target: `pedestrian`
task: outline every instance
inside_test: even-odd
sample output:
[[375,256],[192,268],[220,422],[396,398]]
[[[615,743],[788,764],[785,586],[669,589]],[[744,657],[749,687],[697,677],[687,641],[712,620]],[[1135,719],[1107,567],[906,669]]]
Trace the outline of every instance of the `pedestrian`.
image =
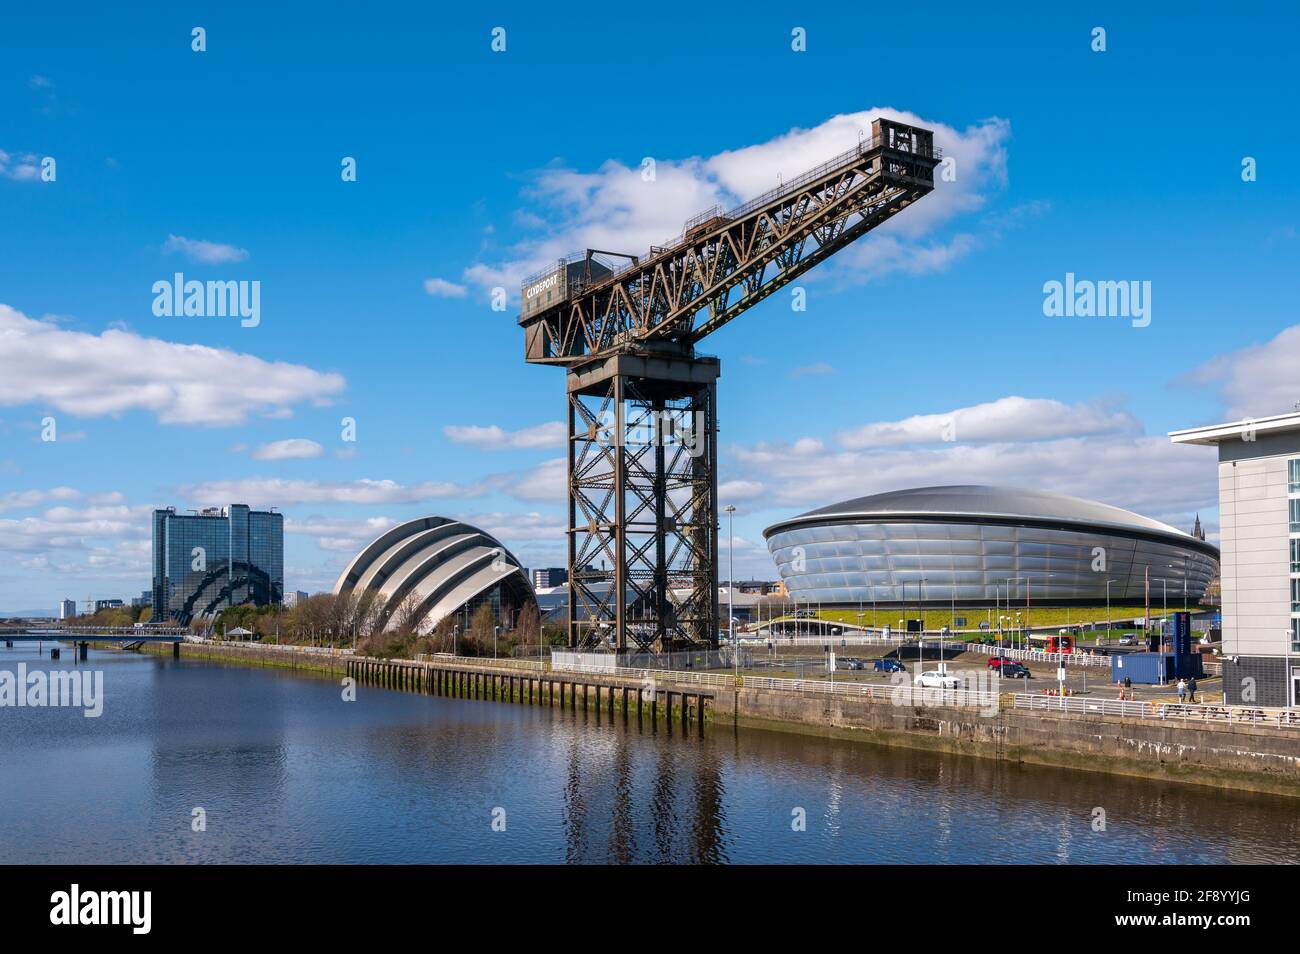
[[1177,692],[1180,704],[1185,702],[1186,692],[1187,694],[1187,684],[1181,677],[1177,684]]
[[1195,677],[1193,676],[1188,683],[1189,701],[1194,704],[1198,701],[1196,699],[1197,685]]

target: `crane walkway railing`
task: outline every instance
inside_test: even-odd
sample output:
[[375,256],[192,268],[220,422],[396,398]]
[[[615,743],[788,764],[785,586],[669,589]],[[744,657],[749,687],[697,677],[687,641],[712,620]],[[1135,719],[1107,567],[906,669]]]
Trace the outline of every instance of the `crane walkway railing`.
[[[727,211],[719,205],[715,205],[687,219],[681,233],[663,243],[651,247],[658,252],[638,261],[627,261],[585,286],[575,289],[574,294],[584,293],[592,287],[605,284],[632,270],[645,267],[647,261],[662,253],[674,250],[685,242],[691,229],[712,219],[723,219],[730,223],[750,215],[762,208],[798,192],[807,185],[852,162],[884,144],[884,137],[877,136],[860,141],[856,146]],[[522,286],[526,287],[556,270],[583,260],[587,256],[584,250],[572,252],[524,279]],[[923,150],[918,150],[917,154],[938,160],[942,159],[942,148],[933,145],[928,154]],[[895,147],[899,152],[909,152],[900,140]]]

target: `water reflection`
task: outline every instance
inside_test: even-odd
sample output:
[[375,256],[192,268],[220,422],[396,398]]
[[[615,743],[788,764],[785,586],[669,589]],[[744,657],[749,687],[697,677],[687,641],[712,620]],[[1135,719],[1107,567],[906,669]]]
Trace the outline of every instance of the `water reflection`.
[[[875,746],[788,733],[741,731],[715,722],[704,736],[613,714],[421,696],[364,688],[355,703],[343,703],[337,680],[140,656],[92,653],[91,665],[105,670],[105,712],[97,721],[59,710],[0,710],[0,842],[6,862],[599,862],[1107,863],[1292,861],[1300,838],[1295,800]],[[0,667],[35,661],[35,650],[0,650]],[[208,813],[205,833],[190,828],[196,806]],[[1106,832],[1092,830],[1095,807],[1106,810]],[[790,825],[795,809],[806,811],[806,832]],[[505,831],[492,827],[496,811],[504,811]]]

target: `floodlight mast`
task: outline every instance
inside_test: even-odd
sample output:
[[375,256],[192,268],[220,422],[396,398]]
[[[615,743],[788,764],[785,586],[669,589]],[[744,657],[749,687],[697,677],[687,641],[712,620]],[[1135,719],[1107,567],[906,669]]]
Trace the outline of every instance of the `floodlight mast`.
[[[719,634],[717,588],[718,549],[716,384],[719,359],[695,354],[697,342],[932,191],[939,155],[931,131],[890,120],[874,120],[869,140],[727,213],[717,206],[687,221],[682,235],[644,257],[588,250],[563,259],[524,281],[521,296],[527,362],[562,366],[568,371],[568,494],[569,646],[581,649],[669,651],[716,647]],[[600,258],[613,255],[627,261],[609,266]]]

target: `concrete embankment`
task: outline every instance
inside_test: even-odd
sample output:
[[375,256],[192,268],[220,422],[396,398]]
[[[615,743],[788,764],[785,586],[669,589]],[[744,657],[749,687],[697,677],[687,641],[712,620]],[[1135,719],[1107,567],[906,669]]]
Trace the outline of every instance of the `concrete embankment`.
[[715,721],[735,720],[735,724],[940,751],[1026,763],[1279,794],[1300,797],[1300,730],[1205,723],[1179,724],[1164,720],[1018,710],[1002,706],[994,714],[971,708],[905,706],[858,698],[744,688],[715,694]]
[[[258,646],[181,642],[181,658],[307,671],[355,678],[360,684],[415,693],[549,706],[600,714],[634,716],[655,728],[661,720],[670,731],[675,726],[700,730],[712,717],[713,689],[694,686],[650,685],[638,679],[604,674],[555,672],[504,665],[496,661],[461,658],[428,662],[382,659],[345,654],[316,652],[300,646]],[[171,644],[160,647],[147,644],[140,649],[157,654],[172,654]]]
[[901,705],[862,697],[750,687],[673,683],[658,672],[653,705],[645,682],[624,676],[551,672],[460,659],[422,663],[309,653],[284,647],[250,647],[184,643],[182,657],[255,665],[264,665],[354,676],[362,683],[426,693],[616,712],[654,713],[654,717],[701,727],[705,721],[937,751],[1025,763],[1279,794],[1300,797],[1300,731],[1236,724],[1190,723],[1095,714],[1016,710],[1004,704],[996,709]]

